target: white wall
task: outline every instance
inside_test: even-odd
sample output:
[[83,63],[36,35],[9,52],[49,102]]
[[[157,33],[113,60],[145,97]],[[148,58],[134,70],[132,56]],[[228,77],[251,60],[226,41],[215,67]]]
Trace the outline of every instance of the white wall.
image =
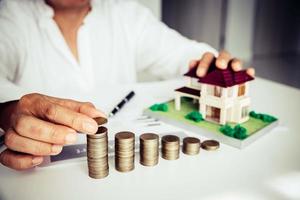
[[[248,61],[252,56],[253,32],[255,12],[255,4],[256,0],[226,0],[228,1],[220,0],[163,0],[164,9],[163,7],[163,19],[172,27],[178,30],[184,35],[188,37],[196,40],[205,42],[220,50],[223,48],[227,50],[235,56]],[[225,26],[221,23],[225,22]]]
[[217,49],[219,49],[220,39],[220,34],[221,28],[220,24],[221,22],[221,18],[222,0],[163,0],[163,20],[171,27],[177,30],[181,33],[189,38],[202,42],[205,42]]
[[254,30],[253,32],[255,13],[255,0],[229,0],[228,3],[225,37],[225,49],[229,51],[233,55],[247,61],[251,59],[253,55],[253,38]]

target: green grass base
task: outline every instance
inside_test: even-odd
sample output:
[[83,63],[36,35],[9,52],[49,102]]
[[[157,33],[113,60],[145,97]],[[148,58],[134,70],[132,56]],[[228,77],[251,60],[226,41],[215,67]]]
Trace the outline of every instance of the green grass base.
[[[181,102],[181,110],[179,111],[175,110],[175,104],[174,100],[165,103],[167,104],[169,109],[168,112],[163,112],[155,111],[157,112],[162,116],[178,121],[184,123],[190,124],[210,131],[219,134],[223,134],[223,133],[219,131],[221,125],[211,122],[205,121],[195,122],[185,118],[185,116],[189,113],[193,111],[198,111],[198,104],[194,104],[191,100],[184,98],[183,98]],[[247,133],[248,137],[255,133],[256,132],[271,124],[270,122],[263,122],[262,120],[256,119],[250,116],[248,121],[240,124],[242,126],[247,129]],[[233,126],[237,125],[233,123],[228,123],[229,125]],[[149,108],[150,112],[154,112],[150,110]]]

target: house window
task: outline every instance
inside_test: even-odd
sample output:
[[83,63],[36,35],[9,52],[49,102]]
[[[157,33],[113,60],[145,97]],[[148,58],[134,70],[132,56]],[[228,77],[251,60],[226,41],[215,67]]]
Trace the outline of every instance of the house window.
[[222,88],[218,86],[215,86],[214,89],[214,96],[221,97],[221,94]]
[[244,118],[248,116],[249,112],[249,106],[244,106],[246,107],[242,107],[241,118]]
[[246,85],[245,84],[241,84],[240,86],[239,84],[238,92],[238,96],[244,96],[245,95]]
[[206,116],[207,118],[217,122],[221,121],[220,120],[220,112],[221,112],[220,108],[218,108],[211,106],[206,106]]
[[207,94],[212,96],[221,97],[222,93],[221,90],[222,92],[222,88],[218,86],[208,86],[207,89]]

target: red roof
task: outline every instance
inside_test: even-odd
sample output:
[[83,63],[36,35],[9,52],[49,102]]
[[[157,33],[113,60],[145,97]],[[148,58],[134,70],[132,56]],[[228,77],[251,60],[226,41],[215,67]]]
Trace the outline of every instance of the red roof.
[[175,90],[176,91],[189,94],[196,96],[198,96],[199,98],[200,94],[200,90],[195,89],[187,87],[182,87]]
[[232,86],[241,84],[254,79],[254,78],[246,73],[246,70],[243,70],[235,72],[230,66],[226,69],[220,69],[215,66],[215,60],[212,65],[209,68],[207,74],[203,77],[201,77],[201,78],[196,75],[197,67],[192,68],[192,69],[185,74],[183,75],[188,77],[197,78],[199,83],[203,83],[220,86],[223,87],[230,87]]

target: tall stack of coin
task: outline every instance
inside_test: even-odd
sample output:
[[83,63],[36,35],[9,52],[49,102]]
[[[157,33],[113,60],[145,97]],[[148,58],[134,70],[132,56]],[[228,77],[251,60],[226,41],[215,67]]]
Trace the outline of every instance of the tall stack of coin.
[[87,159],[88,163],[89,175],[91,178],[100,179],[105,177],[108,176],[109,172],[108,157],[108,143],[107,128],[106,128],[102,126],[100,128],[99,126],[97,133],[93,135],[87,135]]
[[120,171],[121,172],[128,172],[134,169],[134,164],[135,150],[134,152],[135,146],[135,137],[134,133],[130,132],[120,132],[115,135],[115,164],[116,170]]
[[140,136],[140,163],[145,166],[153,166],[157,165],[159,157],[159,137],[157,134],[149,133],[145,133]]
[[198,138],[192,137],[187,137],[183,139],[183,145],[182,149],[183,153],[187,154],[188,155],[197,155],[199,153],[200,149],[200,140]]
[[162,157],[167,160],[175,160],[179,158],[180,145],[180,141],[179,137],[178,137],[174,135],[167,135],[162,137]]

